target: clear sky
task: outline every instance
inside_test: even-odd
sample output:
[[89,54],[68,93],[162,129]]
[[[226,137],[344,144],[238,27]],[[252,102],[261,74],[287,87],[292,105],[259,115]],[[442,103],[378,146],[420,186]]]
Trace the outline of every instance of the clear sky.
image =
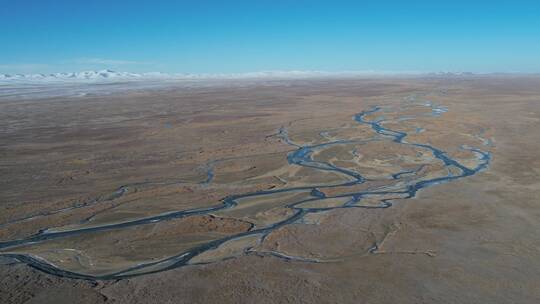
[[540,1],[433,0],[429,1],[400,0],[344,1],[261,0],[241,1],[206,1],[66,0],[0,0],[0,73],[21,73],[73,71],[109,68],[122,71],[143,72],[151,71],[201,73],[231,73],[266,70],[313,70],[336,71],[349,70],[410,71],[536,72],[540,72]]

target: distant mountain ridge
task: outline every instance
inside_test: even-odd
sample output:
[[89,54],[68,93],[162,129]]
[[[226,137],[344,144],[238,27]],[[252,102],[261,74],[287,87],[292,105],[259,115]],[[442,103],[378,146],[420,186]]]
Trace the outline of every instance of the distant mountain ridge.
[[294,79],[324,77],[335,77],[374,76],[411,75],[421,76],[422,75],[444,77],[471,76],[476,74],[468,72],[462,72],[454,73],[448,72],[430,73],[414,72],[370,71],[353,71],[335,72],[313,71],[269,71],[229,74],[170,74],[158,72],[141,73],[119,72],[107,69],[98,71],[88,71],[65,73],[37,74],[0,74],[0,83],[29,83],[56,82],[60,83],[65,82],[87,82],[145,80],[192,80],[215,79],[273,79],[271,78]]
[[89,71],[66,73],[38,74],[0,74],[0,80],[33,80],[37,81],[42,80],[42,81],[67,80],[94,80],[117,79],[137,79],[141,78],[145,76],[156,76],[160,73],[149,73],[141,74],[125,72],[117,72],[112,70],[108,70],[94,71]]

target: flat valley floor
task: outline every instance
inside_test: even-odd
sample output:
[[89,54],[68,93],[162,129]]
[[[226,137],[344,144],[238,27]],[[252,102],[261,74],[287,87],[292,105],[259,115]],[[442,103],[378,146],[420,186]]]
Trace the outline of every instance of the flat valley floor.
[[102,86],[92,94],[70,94],[70,87],[59,88],[61,94],[39,94],[39,88],[30,94],[0,86],[0,111],[0,303],[540,303],[540,86],[540,76],[469,76],[459,77],[232,81],[210,85],[189,86],[175,85],[137,89],[136,84],[129,84],[129,89],[108,91]]

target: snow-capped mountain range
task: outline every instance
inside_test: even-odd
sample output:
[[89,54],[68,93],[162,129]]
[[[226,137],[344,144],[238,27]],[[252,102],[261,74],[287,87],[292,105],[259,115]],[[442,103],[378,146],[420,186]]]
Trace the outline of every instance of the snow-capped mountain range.
[[0,74],[0,83],[37,83],[102,82],[128,81],[145,80],[178,80],[231,79],[295,79],[325,77],[385,76],[392,75],[412,75],[449,76],[469,76],[473,73],[432,73],[428,74],[419,72],[400,72],[378,71],[355,71],[335,72],[313,71],[270,71],[230,74],[170,74],[158,72],[142,73],[119,72],[107,69],[99,71],[88,71],[69,73],[37,74]]
[[60,81],[64,82],[69,81],[85,81],[114,80],[126,79],[125,80],[133,79],[165,77],[168,75],[161,73],[148,73],[140,74],[125,72],[118,72],[110,70],[103,70],[99,71],[88,71],[69,73],[38,74],[0,74],[0,81],[11,81],[15,82],[26,81]]

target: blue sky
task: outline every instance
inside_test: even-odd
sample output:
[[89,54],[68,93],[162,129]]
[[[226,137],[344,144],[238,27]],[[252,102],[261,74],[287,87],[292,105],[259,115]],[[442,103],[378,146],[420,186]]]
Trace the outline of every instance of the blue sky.
[[78,1],[26,0],[10,1],[0,0],[0,73],[42,73],[109,68],[122,71],[143,72],[151,71],[201,73],[234,73],[267,70],[313,70],[336,71],[349,70],[408,71],[536,72],[540,72],[540,1],[460,1],[374,1],[292,1],[233,1],[140,1],[108,0]]

